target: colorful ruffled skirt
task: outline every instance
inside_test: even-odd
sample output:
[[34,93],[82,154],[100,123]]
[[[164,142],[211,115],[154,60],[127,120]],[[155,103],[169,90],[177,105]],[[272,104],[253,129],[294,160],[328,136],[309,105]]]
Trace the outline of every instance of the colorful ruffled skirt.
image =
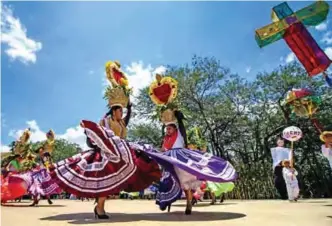
[[[171,204],[180,198],[185,184],[181,175],[183,173],[190,175],[189,180],[185,181],[191,190],[195,190],[200,187],[202,181],[208,181],[220,183],[231,182],[237,180],[237,174],[233,166],[229,162],[208,153],[204,153],[182,148],[174,149],[164,152],[160,152],[147,145],[134,143],[130,143],[130,146],[136,149],[143,151],[158,162],[164,169],[159,185],[159,189],[157,193],[156,201],[160,208],[164,209]],[[180,177],[179,179],[179,168],[180,170]]]
[[144,190],[143,194],[146,195],[155,195],[158,190],[158,188],[154,185],[152,185],[150,186]]
[[58,194],[62,191],[55,181],[52,179],[49,173],[45,168],[40,168],[38,167],[23,173],[12,172],[8,173],[5,177],[1,176],[1,199],[5,201],[15,199],[20,197],[26,194],[36,197],[53,195],[54,194]]
[[63,191],[62,190],[55,181],[51,177],[49,172],[44,168],[40,169],[35,169],[23,174],[17,176],[24,179],[28,184],[28,188],[27,193],[35,197],[45,196],[49,196],[55,194],[59,194]]
[[218,197],[225,193],[231,192],[234,188],[235,186],[233,182],[223,183],[217,183],[208,181],[207,184],[207,190],[214,193],[216,197]]
[[22,196],[27,193],[28,185],[24,179],[13,177],[13,176],[18,173],[10,172],[2,172],[1,177],[1,203],[4,203],[10,200],[14,200]]
[[50,169],[52,178],[54,178],[62,189],[79,197],[85,197],[90,198],[103,197],[114,194],[118,194],[122,191],[131,192],[136,192],[145,189],[154,182],[160,181],[161,173],[158,164],[143,152],[129,147],[126,141],[119,138],[112,131],[93,122],[83,120],[81,124],[84,128],[87,136],[93,144],[94,148],[88,151],[82,152],[74,156],[54,164]]

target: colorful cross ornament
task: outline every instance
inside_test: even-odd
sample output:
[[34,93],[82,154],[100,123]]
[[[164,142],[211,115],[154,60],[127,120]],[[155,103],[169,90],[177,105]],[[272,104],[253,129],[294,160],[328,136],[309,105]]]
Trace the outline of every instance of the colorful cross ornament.
[[298,11],[294,12],[292,10],[286,2],[279,4],[272,9],[272,15],[271,15],[273,23],[256,30],[255,33],[256,33],[255,37],[258,44],[261,48],[283,38],[305,68],[309,76],[314,76],[319,74],[325,72],[332,62],[313,38],[306,28],[306,26],[316,26],[325,20],[329,12],[329,4],[324,1],[318,1]]

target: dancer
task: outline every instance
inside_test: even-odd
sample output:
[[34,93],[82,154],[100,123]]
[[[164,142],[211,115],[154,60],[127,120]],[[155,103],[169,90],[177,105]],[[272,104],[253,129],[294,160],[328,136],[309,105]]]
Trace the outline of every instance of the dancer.
[[204,181],[202,182],[200,187],[196,189],[195,193],[193,195],[192,201],[192,205],[194,205],[198,203],[198,201],[202,202],[204,197],[204,195],[207,190],[206,191],[207,185],[205,181]]
[[282,174],[283,168],[282,161],[287,160],[291,161],[291,150],[287,148],[284,148],[284,141],[282,138],[278,138],[277,143],[277,147],[273,148],[271,148],[271,153],[273,162],[274,178],[274,183],[276,188],[278,192],[281,197],[281,199],[286,200],[288,199],[286,185],[284,178]]
[[177,83],[172,77],[164,77],[158,74],[156,74],[156,81],[151,84],[149,91],[151,99],[156,105],[162,105],[161,120],[166,127],[166,134],[163,140],[161,152],[154,151],[153,148],[144,145],[140,148],[154,158],[163,168],[163,174],[157,194],[156,201],[162,211],[167,208],[170,211],[171,204],[181,197],[183,189],[185,192],[187,202],[186,207],[185,214],[189,215],[192,211],[192,191],[200,187],[202,181],[207,180],[217,182],[225,182],[234,181],[237,175],[231,164],[223,160],[208,153],[203,154],[202,152],[186,149],[187,145],[187,136],[183,122],[184,118],[183,114],[176,107],[172,102],[176,98],[177,90]]
[[[28,186],[24,179],[20,179],[12,177],[12,175],[18,174],[20,169],[20,167],[19,163],[21,159],[20,155],[12,153],[8,156],[4,158],[1,162],[2,167],[1,168],[1,205],[5,204],[8,200],[15,200],[21,197],[26,193]],[[13,152],[13,146],[11,150]]]
[[155,162],[148,158],[145,154],[130,148],[127,143],[119,137],[115,135],[113,131],[107,128],[90,121],[82,120],[81,125],[85,130],[87,137],[87,144],[91,149],[59,162],[55,164],[51,167],[51,173],[53,178],[57,179],[59,185],[67,192],[80,197],[84,197],[99,198],[98,203],[94,210],[95,217],[99,219],[108,219],[109,217],[104,211],[103,206],[100,206],[101,200],[104,202],[100,197],[107,197],[108,195],[117,194],[123,190],[129,192],[141,190],[149,186],[154,181],[160,180],[160,171],[158,166]]
[[323,144],[321,148],[322,150],[322,154],[326,157],[329,162],[331,168],[332,170],[332,126],[330,126],[327,128],[321,133],[320,138],[325,144]]
[[[192,202],[193,205],[197,203],[197,199],[201,201],[201,197],[203,196],[205,192],[209,192],[212,200],[210,204],[213,205],[216,203],[216,197],[220,197],[220,203],[224,202],[225,197],[224,194],[233,190],[235,186],[233,182],[221,183],[217,183],[209,181],[205,181],[207,182],[203,182],[201,186],[194,194]],[[194,150],[198,150],[202,152],[203,153],[205,153],[207,149],[207,143],[203,137],[200,131],[196,126],[195,128],[194,128],[188,132],[188,138],[189,146],[188,144],[189,149]]]
[[[173,114],[172,110],[166,110],[163,115],[164,117],[164,123],[166,126],[166,135],[164,138],[162,146],[162,151],[166,151],[171,149],[182,148],[187,147],[187,137],[185,128],[183,122],[184,116],[180,111],[176,110],[174,112],[174,116],[176,117],[177,123],[173,120],[172,121],[172,117],[173,116],[168,116]],[[191,214],[192,206],[192,190],[199,188],[202,182],[198,180],[196,176],[185,171],[178,167],[174,167],[174,170],[180,182],[181,187],[184,191],[186,196],[187,204],[185,212],[187,214]],[[171,122],[166,120],[171,117]]]
[[[202,181],[206,180],[216,182],[227,182],[234,181],[237,177],[235,170],[230,163],[222,159],[207,153],[204,154],[198,151],[181,148],[177,145],[183,145],[184,141],[180,132],[171,123],[165,131],[168,131],[163,143],[163,152],[159,152],[149,145],[145,145],[134,143],[129,143],[131,147],[141,150],[146,153],[158,162],[163,168],[163,174],[159,185],[159,189],[157,193],[156,202],[159,206],[161,210],[165,210],[167,207],[169,212],[170,210],[171,204],[180,198],[183,190],[185,190],[187,202],[185,213],[187,215],[191,214],[192,210],[192,190],[195,190],[200,187]],[[174,115],[170,117],[165,117],[165,112],[162,118],[176,118]],[[179,113],[176,115],[183,115]]]
[[[18,141],[16,141],[12,149],[14,153],[15,158],[11,160],[7,167],[8,173],[7,177],[3,181],[5,185],[9,188],[14,186],[20,188],[22,192],[19,196],[18,192],[16,198],[22,197],[26,193],[33,196],[34,201],[30,206],[35,206],[38,202],[39,196],[45,196],[47,197],[53,194],[57,194],[61,191],[57,184],[52,180],[49,174],[45,168],[41,168],[35,161],[36,157],[31,149],[31,143],[29,142],[30,134],[30,129],[26,129]],[[8,189],[2,186],[2,189],[7,190],[12,190],[15,188]],[[8,196],[8,193],[6,194],[2,192],[2,196]],[[27,189],[24,192],[22,189],[23,187]]]
[[223,203],[225,199],[225,193],[231,192],[234,188],[235,186],[233,182],[224,183],[220,183],[210,182],[208,180],[207,185],[207,190],[210,191],[212,202],[211,200],[211,205],[214,205],[216,202],[216,198],[219,197],[220,197],[220,203]]
[[[131,108],[132,106],[130,102],[129,98],[129,94],[127,86],[128,85],[126,76],[124,74],[120,69],[121,65],[118,61],[114,62],[110,61],[106,63],[105,69],[107,78],[114,88],[108,87],[105,93],[105,98],[109,100],[109,107],[110,109],[99,123],[101,126],[106,127],[112,129],[116,136],[118,136],[123,139],[126,138],[127,132],[127,128],[131,115]],[[107,197],[97,197],[95,203],[97,203],[98,208],[104,212],[104,207]],[[127,100],[126,97],[122,100],[116,101],[114,103],[114,96],[119,95],[116,93],[123,93],[128,96]],[[127,106],[127,114],[123,119],[123,108]]]
[[291,167],[290,162],[289,160],[284,160],[282,164],[284,166],[283,171],[283,176],[286,183],[288,197],[289,201],[297,201],[299,194],[299,190],[298,181],[296,177],[298,174],[298,173],[295,169]]
[[[98,125],[92,122],[83,120],[80,125],[85,129],[85,133],[87,137],[87,144],[91,149],[76,155],[63,161],[54,164],[51,170],[53,178],[57,179],[60,186],[66,191],[81,197],[98,198],[97,205],[94,210],[95,217],[99,219],[108,219],[104,207],[107,195],[117,194],[123,190],[127,192],[133,192],[145,189],[154,181],[158,181],[161,175],[160,170],[156,162],[152,161],[148,156],[141,152],[130,148],[126,142],[122,139],[126,137],[127,133],[127,126],[129,122],[131,107],[129,99],[130,90],[128,87],[128,80],[120,68],[120,62],[108,62],[106,65],[106,76],[113,86],[106,89],[105,96],[108,100],[110,111]],[[127,116],[123,119],[123,108],[128,107]]]
[[[36,150],[36,153],[38,153],[40,158],[41,164],[43,168],[47,170],[47,175],[49,172],[49,167],[50,167],[52,163],[52,159],[51,155],[54,149],[55,139],[55,135],[53,131],[54,130],[49,130],[46,134],[47,139],[44,143],[40,148]],[[38,205],[39,201],[41,198],[41,196],[45,196],[47,200],[49,205],[52,205],[53,203],[50,197],[50,195],[46,195],[45,192],[44,192],[36,187],[35,191],[33,195],[33,198],[34,202],[29,206],[34,206]],[[41,186],[41,182],[39,176],[35,178],[37,184],[39,180],[40,185],[38,186]],[[61,192],[60,187],[58,190],[57,188],[57,193]]]

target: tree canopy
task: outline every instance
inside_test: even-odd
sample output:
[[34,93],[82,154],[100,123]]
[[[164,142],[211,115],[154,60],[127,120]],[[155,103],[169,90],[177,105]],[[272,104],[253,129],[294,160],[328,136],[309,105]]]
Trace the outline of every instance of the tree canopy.
[[[65,159],[74,155],[78,153],[81,149],[78,144],[70,142],[64,139],[56,139],[55,141],[54,148],[52,154],[52,156],[53,162],[57,162]],[[37,142],[32,144],[32,148],[33,150],[37,150],[37,148],[41,146],[42,143],[41,142]]]
[[[306,197],[310,196],[317,197],[332,197],[332,173],[327,160],[321,155],[321,143],[317,131],[308,118],[294,117],[286,107],[281,104],[287,92],[293,88],[311,88],[315,94],[321,96],[323,101],[318,112],[315,116],[323,126],[332,125],[332,91],[325,84],[322,78],[310,78],[302,67],[297,62],[280,66],[271,72],[261,72],[253,80],[248,80],[222,66],[218,60],[212,57],[206,58],[194,56],[190,64],[175,66],[168,66],[165,75],[175,78],[179,84],[177,103],[187,119],[186,124],[187,130],[195,126],[201,130],[209,144],[209,151],[218,156],[225,158],[233,164],[239,173],[239,179],[236,187],[230,195],[234,198],[276,198],[276,192],[273,186],[271,148],[276,146],[276,139],[287,126],[293,125],[299,127],[304,132],[304,137],[299,141],[295,143],[295,166],[300,173],[298,177],[302,194]],[[138,103],[135,107],[139,117],[148,121],[132,127],[130,133],[133,140],[137,139],[151,143],[159,146],[162,138],[161,127],[158,114],[154,111],[155,107],[148,95],[148,86],[140,91],[138,98]]]
[[[55,141],[54,148],[52,154],[52,156],[53,162],[57,162],[63,160],[76,154],[81,150],[78,144],[72,143],[64,139],[56,139]],[[32,154],[33,152],[35,156],[36,154],[36,161],[40,163],[40,158],[38,155],[38,150],[43,144],[43,142],[36,142],[30,143],[29,141],[27,148],[29,148]],[[15,146],[15,141],[10,144],[11,149],[11,153],[7,153],[9,154],[3,158],[1,162],[1,166],[4,166],[8,164],[13,158],[14,154],[13,149],[14,144]]]

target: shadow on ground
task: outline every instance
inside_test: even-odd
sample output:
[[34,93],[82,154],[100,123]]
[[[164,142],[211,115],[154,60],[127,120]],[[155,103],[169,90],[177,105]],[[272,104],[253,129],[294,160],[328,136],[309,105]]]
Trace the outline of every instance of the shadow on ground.
[[[216,203],[213,205],[212,205],[209,203],[203,203],[199,202],[198,204],[194,205],[194,208],[199,207],[217,206],[235,205],[238,203]],[[172,207],[186,207],[186,204],[172,204]]]
[[184,221],[188,222],[193,221],[212,221],[229,220],[246,217],[246,215],[241,213],[223,212],[198,212],[194,211],[191,216],[184,215],[183,211],[174,211],[176,212],[164,213],[150,213],[143,214],[139,213],[135,214],[113,213],[108,214],[111,218],[107,220],[95,220],[93,213],[81,213],[67,214],[63,214],[42,218],[39,220],[46,221],[66,221],[72,224],[95,224],[108,222],[111,223],[125,222],[146,221],[162,221],[160,222]]

